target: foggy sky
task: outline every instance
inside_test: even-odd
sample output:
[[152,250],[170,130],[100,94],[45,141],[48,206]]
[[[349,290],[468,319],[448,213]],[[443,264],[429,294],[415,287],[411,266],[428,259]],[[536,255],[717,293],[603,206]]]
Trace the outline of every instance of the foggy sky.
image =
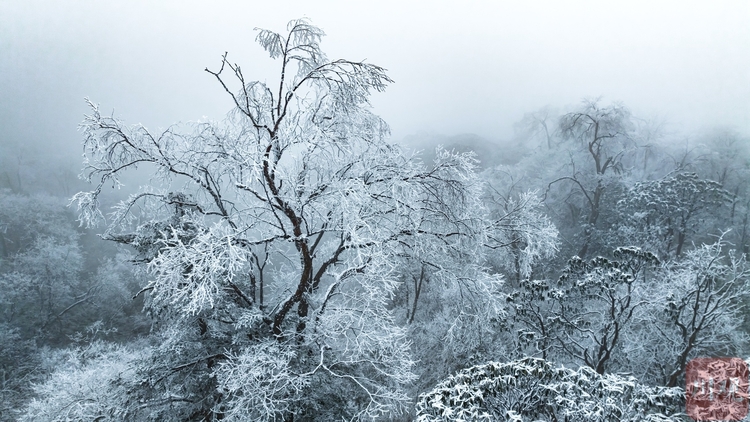
[[746,134],[750,133],[750,3],[746,1],[514,1],[266,1],[196,1],[0,0],[0,146],[31,142],[47,152],[81,154],[80,134],[75,130],[87,109],[83,99],[88,97],[128,123],[142,123],[154,129],[179,121],[197,120],[204,116],[219,120],[231,107],[228,97],[204,68],[216,69],[225,50],[251,78],[271,81],[277,67],[254,41],[254,26],[283,31],[288,20],[305,16],[327,33],[322,46],[330,58],[364,59],[387,68],[395,84],[373,98],[374,110],[391,125],[395,140],[420,131],[444,134],[474,133],[493,140],[511,138],[514,124],[527,112],[549,105],[564,107],[578,103],[583,97],[603,96],[606,101],[621,100],[641,117],[667,120],[669,130],[687,134],[705,126],[726,125]]

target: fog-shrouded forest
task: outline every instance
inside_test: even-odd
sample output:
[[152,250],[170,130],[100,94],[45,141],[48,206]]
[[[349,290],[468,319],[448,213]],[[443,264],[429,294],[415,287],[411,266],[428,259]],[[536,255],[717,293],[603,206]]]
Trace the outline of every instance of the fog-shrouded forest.
[[[675,132],[660,118],[618,99],[584,92],[564,103],[520,110],[507,136],[492,139],[468,130],[456,133],[418,130],[395,137],[373,104],[395,84],[385,62],[327,56],[324,28],[304,16],[279,30],[255,29],[245,48],[261,51],[274,72],[261,76],[230,49],[201,72],[224,98],[228,113],[158,128],[138,123],[149,116],[120,117],[114,105],[87,98],[75,152],[14,139],[0,139],[0,421],[331,421],[346,420],[439,421],[686,421],[685,376],[689,360],[699,357],[737,357],[750,362],[750,136],[742,125],[710,124]],[[717,410],[706,418],[740,420],[746,416],[730,407]]]

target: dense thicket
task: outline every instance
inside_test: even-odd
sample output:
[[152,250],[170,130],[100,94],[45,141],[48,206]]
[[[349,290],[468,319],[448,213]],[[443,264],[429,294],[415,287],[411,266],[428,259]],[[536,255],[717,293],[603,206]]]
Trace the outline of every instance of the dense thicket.
[[56,367],[65,347],[85,344],[95,339],[104,339],[115,342],[128,342],[148,332],[149,322],[141,312],[142,301],[132,301],[133,291],[137,291],[141,279],[134,272],[126,253],[118,253],[116,248],[103,248],[100,239],[88,239],[77,227],[74,214],[67,208],[67,199],[44,194],[15,193],[3,189],[0,194],[0,345],[1,418],[14,419],[12,411],[31,396],[32,382],[42,382],[50,370]]

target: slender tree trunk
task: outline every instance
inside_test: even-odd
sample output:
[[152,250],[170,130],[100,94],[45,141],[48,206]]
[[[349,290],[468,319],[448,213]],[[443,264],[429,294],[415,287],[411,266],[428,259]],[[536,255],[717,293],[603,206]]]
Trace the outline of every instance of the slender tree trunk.
[[584,242],[578,254],[579,258],[585,258],[588,252],[589,246],[592,240],[593,233],[600,213],[600,203],[604,188],[599,181],[595,190],[591,204],[591,211],[587,222],[587,226],[584,231]]
[[413,323],[417,307],[418,300],[420,295],[424,280],[425,274],[424,264],[421,269],[419,278],[413,278],[414,283],[415,293],[410,317],[408,322],[409,324]]
[[678,240],[675,257],[679,257],[682,251],[683,247],[686,237],[685,232],[681,230],[678,234]]

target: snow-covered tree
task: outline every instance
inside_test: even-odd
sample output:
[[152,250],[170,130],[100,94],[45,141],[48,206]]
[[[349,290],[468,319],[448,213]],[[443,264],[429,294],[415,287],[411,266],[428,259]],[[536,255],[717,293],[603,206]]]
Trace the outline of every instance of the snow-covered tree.
[[658,372],[659,381],[669,386],[680,385],[688,360],[700,356],[734,356],[741,353],[747,345],[747,336],[741,329],[743,322],[742,314],[747,300],[748,282],[750,275],[744,256],[727,250],[727,245],[721,238],[716,242],[688,251],[683,259],[668,264],[659,284],[658,297],[660,306],[653,310],[652,318],[657,332],[653,333],[654,339],[644,344],[647,354],[658,357],[658,361],[649,366]]
[[515,139],[521,143],[527,148],[540,147],[550,150],[553,148],[553,144],[557,142],[559,113],[556,109],[550,106],[547,106],[529,113],[526,113],[522,119],[514,124]]
[[132,337],[137,333],[147,331],[138,308],[133,306],[127,286],[137,285],[128,264],[105,262],[97,269],[96,262],[89,254],[80,232],[76,230],[75,217],[66,207],[65,199],[39,194],[29,195],[0,190],[0,310],[0,420],[16,419],[10,416],[30,398],[32,384],[44,378],[49,369],[42,366],[41,349],[45,347],[61,347],[71,343],[71,339],[94,322],[101,321],[109,328],[118,327],[126,328],[118,335]]
[[561,137],[571,142],[566,173],[550,182],[550,186],[562,181],[571,189],[570,194],[577,198],[576,203],[566,201],[571,207],[571,212],[577,217],[575,223],[582,225],[583,229],[581,245],[577,255],[585,259],[592,244],[599,220],[605,209],[607,191],[612,190],[624,169],[623,162],[624,156],[634,147],[634,133],[636,128],[630,110],[619,102],[606,106],[601,106],[597,100],[587,100],[577,109],[562,116],[559,121],[559,129]]
[[46,354],[45,359],[54,366],[54,371],[45,381],[34,385],[33,397],[27,405],[22,416],[17,420],[28,421],[60,421],[83,420],[111,421],[126,420],[142,420],[149,415],[147,406],[141,407],[147,411],[139,414],[139,404],[128,406],[126,390],[137,381],[137,360],[146,358],[145,354],[150,352],[149,348],[133,349],[143,345],[135,344],[130,347],[125,347],[99,341],[94,341],[85,346],[79,346],[66,350]]
[[430,391],[420,396],[417,406],[417,420],[421,422],[462,421],[510,421],[514,422],[537,421],[626,421],[677,422],[683,420],[681,416],[683,393],[681,389],[652,387],[641,384],[635,378],[616,375],[601,375],[586,367],[574,370],[563,367],[555,367],[549,361],[533,358],[526,358],[506,363],[491,362],[462,370],[441,382]]
[[511,357],[507,321],[507,287],[516,284],[519,277],[529,277],[532,271],[541,261],[554,255],[557,249],[557,231],[542,212],[539,198],[535,192],[516,192],[514,183],[507,183],[507,174],[499,168],[482,171],[481,202],[474,205],[477,220],[484,221],[469,243],[421,242],[399,271],[404,281],[396,298],[398,309],[403,313],[413,345],[414,356],[419,360],[417,391],[422,392],[455,370],[487,360]]
[[[135,193],[109,216],[105,238],[133,246],[153,279],[142,291],[149,295],[148,310],[158,323],[160,342],[149,361],[141,361],[144,382],[134,394],[159,417],[276,420],[287,418],[366,418],[401,411],[409,400],[405,388],[415,379],[406,331],[396,323],[391,301],[400,283],[397,271],[405,259],[436,265],[440,274],[458,274],[454,267],[446,270],[442,252],[458,251],[468,254],[482,235],[481,195],[470,156],[441,152],[431,168],[386,142],[387,124],[369,111],[368,96],[391,82],[383,68],[369,63],[328,59],[318,45],[324,32],[303,19],[290,22],[286,35],[260,29],[255,39],[281,67],[275,85],[247,79],[241,67],[223,56],[219,70],[207,70],[231,98],[234,108],[224,123],[200,122],[183,131],[175,126],[156,134],[140,126],[129,127],[95,107],[82,125],[86,154],[85,176],[98,184],[93,191],[76,194],[82,222],[91,225],[103,219],[97,200],[106,184],[120,185],[120,174],[143,166],[152,170],[152,186]],[[494,289],[491,277],[471,279],[477,296]],[[180,401],[167,400],[176,394]]]
[[718,182],[702,179],[694,173],[677,173],[658,180],[637,182],[631,186],[625,196],[618,203],[622,223],[618,229],[623,239],[658,253],[662,259],[672,256],[678,257],[696,234],[706,235],[713,228],[720,213],[728,214],[732,201],[732,195],[721,187]]
[[[514,183],[511,177],[497,177],[498,173],[503,174],[499,168],[484,174],[488,179],[485,198],[489,212],[490,224],[486,246],[491,250],[489,260],[517,283],[521,280],[532,276],[533,267],[545,259],[551,258],[558,252],[558,230],[543,211],[543,206],[537,191],[513,192]],[[511,186],[504,192],[502,186]]]
[[[618,248],[613,253],[613,259],[597,257],[587,262],[575,256],[555,284],[544,280],[527,280],[508,298],[514,305],[514,319],[519,325],[519,342],[522,347],[533,346],[533,353],[538,353],[545,359],[551,359],[568,364],[588,366],[600,374],[610,372],[623,346],[623,337],[640,314],[637,309],[650,303],[643,285],[649,268],[657,264],[658,260],[654,255],[636,248]],[[615,371],[622,368],[615,366]]]

